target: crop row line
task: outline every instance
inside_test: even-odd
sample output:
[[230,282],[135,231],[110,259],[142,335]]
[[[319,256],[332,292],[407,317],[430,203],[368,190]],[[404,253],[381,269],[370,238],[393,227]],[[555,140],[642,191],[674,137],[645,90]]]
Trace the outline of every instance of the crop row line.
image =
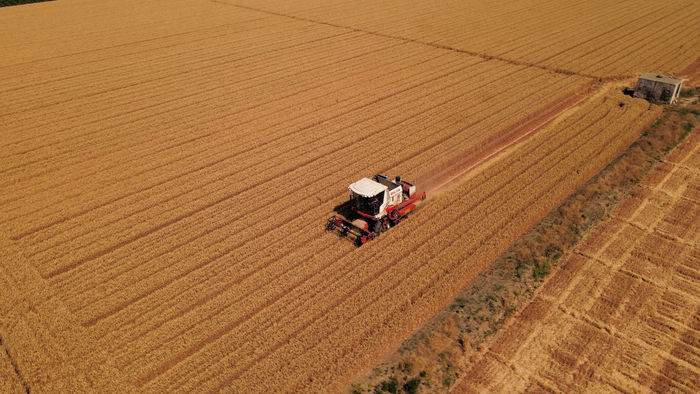
[[[289,171],[289,168],[287,163],[284,164],[286,171]],[[259,168],[254,168],[256,169],[251,169],[251,171],[258,172],[259,170]],[[365,138],[367,138],[371,136],[372,135],[366,135]],[[427,81],[426,83],[428,83]],[[329,136],[328,138],[330,138]],[[230,195],[229,197],[231,197]]]
[[[446,237],[452,240],[452,241],[447,240],[445,236],[442,235],[442,232],[440,232],[440,235],[435,237],[429,237],[437,240],[441,240],[442,247],[438,248],[441,250],[444,250],[450,247],[450,245],[454,245],[454,241],[457,240],[452,237]],[[402,260],[401,256],[396,259],[406,262],[410,255],[415,255],[409,251],[406,251]],[[451,217],[452,220],[448,219],[447,218],[448,222],[452,221],[452,223],[448,223],[444,228],[450,228],[454,224],[455,218]],[[554,168],[556,163],[543,163],[546,165],[550,165],[550,168]],[[445,260],[436,257],[438,256],[433,256],[432,260]],[[381,256],[377,256],[377,260],[381,261],[385,259]],[[382,287],[386,289],[391,289],[391,286],[387,287],[386,285]],[[542,178],[543,174],[541,171],[537,171]],[[416,269],[411,268],[409,271],[416,272]],[[493,210],[498,212],[498,207],[494,207]],[[485,197],[481,203],[483,203],[489,197]],[[507,201],[502,201],[501,204],[507,204]],[[516,183],[511,180],[510,185]],[[481,210],[475,208],[476,212]],[[440,223],[443,223],[443,220],[439,220]],[[573,144],[570,140],[568,143]],[[467,222],[471,222],[471,220],[467,220]],[[563,161],[563,158],[559,159]],[[376,291],[374,294],[378,294]],[[387,255],[383,257],[388,257]],[[318,338],[315,334],[314,336]],[[565,140],[564,143],[567,143]],[[488,235],[485,236],[488,238]],[[388,291],[391,293],[391,291],[387,290]],[[464,219],[463,217],[460,219]],[[444,242],[448,242],[447,244]]]
[[[458,53],[461,53],[490,60],[498,60],[512,65],[532,67],[559,74],[576,75],[588,78],[596,78],[595,76],[579,73],[572,71],[549,67],[495,56],[487,55],[447,45],[425,42],[418,40],[409,38],[394,36],[387,34],[338,25],[332,23],[308,19],[303,17],[293,16],[276,12],[263,10],[247,6],[230,4],[231,3],[222,3],[240,8],[282,16],[293,19],[317,23],[339,28],[348,29],[373,35],[380,37],[400,40]],[[221,2],[216,0],[208,0],[214,2]]]
[[[327,176],[321,176],[317,179],[312,181],[308,181],[308,176],[304,176],[304,174],[300,173],[301,177],[299,181],[295,181],[294,179],[289,180],[290,186],[293,185],[306,191],[310,184],[314,184],[314,182],[322,187],[324,182],[323,179],[327,179]],[[280,185],[279,181],[272,179],[265,183],[269,183],[272,190],[283,190],[286,188]],[[260,207],[253,211],[249,211],[245,214],[250,217],[254,213],[265,209],[266,205],[265,201],[260,201]],[[267,192],[258,192],[253,193],[253,195],[267,195]],[[301,185],[297,182],[310,182],[309,185],[301,184]],[[337,165],[339,169],[343,169],[342,163]],[[324,154],[323,157],[328,157],[333,155]],[[276,199],[276,196],[270,196],[271,199]],[[343,147],[346,150],[351,150],[351,148]],[[289,173],[284,177],[288,179]],[[391,124],[386,128],[392,128]],[[289,203],[285,203],[285,205],[289,205]],[[315,195],[317,193],[310,193]],[[311,173],[315,173],[313,170]]]
[[[273,189],[279,189],[279,183],[274,180],[271,180]],[[264,195],[268,193],[257,192],[253,194],[256,195],[260,195],[261,193]],[[300,186],[293,180],[290,181],[290,183],[295,185]],[[304,179],[302,176],[301,180],[304,181]],[[276,198],[273,196],[271,196],[272,199]],[[308,186],[302,186],[305,188]],[[250,215],[250,213],[247,213],[247,215]],[[263,202],[262,205],[260,206],[264,206]],[[281,188],[284,189],[284,187]]]
[[[484,199],[486,199],[485,197]],[[408,253],[407,251],[406,253]],[[442,224],[442,221],[441,222]],[[449,224],[448,225],[449,227]],[[381,258],[380,259],[381,261]]]

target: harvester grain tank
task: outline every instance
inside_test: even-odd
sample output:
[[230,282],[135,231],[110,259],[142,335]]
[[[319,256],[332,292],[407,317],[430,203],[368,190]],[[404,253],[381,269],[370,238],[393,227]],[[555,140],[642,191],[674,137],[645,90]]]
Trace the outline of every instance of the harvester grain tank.
[[376,238],[383,232],[396,225],[402,220],[407,218],[409,213],[416,208],[415,202],[426,199],[426,192],[416,193],[416,186],[402,180],[398,176],[393,180],[389,179],[387,175],[377,174],[371,178],[363,178],[349,186],[350,194],[350,203],[354,217],[345,218],[338,216],[331,217],[327,223],[327,231],[338,231],[341,236],[354,236],[358,246]]

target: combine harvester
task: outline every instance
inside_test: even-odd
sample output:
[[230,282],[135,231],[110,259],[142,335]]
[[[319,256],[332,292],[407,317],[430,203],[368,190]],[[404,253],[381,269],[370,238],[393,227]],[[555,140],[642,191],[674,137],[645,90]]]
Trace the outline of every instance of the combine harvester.
[[402,220],[407,218],[409,213],[416,208],[415,202],[419,199],[423,200],[427,197],[425,192],[415,194],[416,187],[397,176],[394,182],[385,175],[378,174],[370,178],[364,178],[348,186],[351,192],[350,201],[352,212],[360,217],[354,218],[343,218],[335,215],[329,219],[327,225],[327,231],[338,231],[341,236],[352,235],[356,237],[356,244],[359,246],[377,237],[383,232],[396,225]]

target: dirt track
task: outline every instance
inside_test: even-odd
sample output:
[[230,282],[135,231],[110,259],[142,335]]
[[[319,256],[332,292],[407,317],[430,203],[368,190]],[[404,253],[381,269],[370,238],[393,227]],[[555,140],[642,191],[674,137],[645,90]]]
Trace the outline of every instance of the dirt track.
[[440,171],[433,173],[418,181],[424,191],[430,194],[436,193],[448,188],[458,182],[468,173],[487,161],[526,138],[551,122],[563,113],[575,107],[591,97],[597,89],[591,86],[582,90],[560,104],[553,105],[541,113],[533,115],[531,119],[526,120],[512,130],[505,132],[476,151],[468,153],[450,163],[446,163]]

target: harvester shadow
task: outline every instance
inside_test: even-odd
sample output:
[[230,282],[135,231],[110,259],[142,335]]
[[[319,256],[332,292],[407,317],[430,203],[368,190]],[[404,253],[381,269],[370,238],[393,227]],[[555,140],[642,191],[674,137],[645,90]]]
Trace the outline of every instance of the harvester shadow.
[[337,214],[342,216],[348,220],[352,220],[355,218],[355,214],[353,210],[352,209],[352,201],[348,200],[334,207],[333,211]]

